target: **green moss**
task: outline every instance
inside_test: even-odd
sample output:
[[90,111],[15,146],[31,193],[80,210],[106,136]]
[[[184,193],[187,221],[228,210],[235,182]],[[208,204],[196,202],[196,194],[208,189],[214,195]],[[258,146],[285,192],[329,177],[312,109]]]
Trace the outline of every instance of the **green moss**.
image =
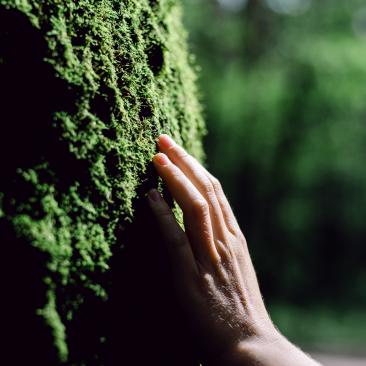
[[38,310],[36,314],[43,317],[47,324],[51,329],[53,337],[55,341],[55,345],[58,351],[60,361],[67,362],[68,352],[66,341],[65,325],[63,325],[58,312],[56,308],[56,301],[54,293],[51,289],[47,292],[47,305],[43,308]]
[[[82,294],[68,293],[68,287],[86,288],[96,297],[107,299],[108,294],[96,274],[108,271],[112,248],[116,241],[116,226],[134,220],[133,203],[137,198],[137,189],[146,177],[147,166],[156,149],[155,140],[159,133],[169,133],[198,158],[202,158],[201,136],[205,131],[196,95],[195,76],[190,65],[186,44],[186,36],[181,24],[180,6],[173,0],[150,1],[146,0],[60,1],[0,0],[0,7],[23,13],[48,45],[44,61],[52,66],[56,77],[66,82],[73,94],[72,107],[53,111],[53,119],[48,121],[58,133],[76,162],[81,162],[88,179],[87,183],[76,174],[71,178],[62,175],[46,161],[17,171],[17,177],[31,187],[27,198],[12,197],[9,212],[1,204],[7,193],[0,194],[0,214],[12,223],[20,237],[26,238],[30,245],[48,254],[47,270],[49,274],[44,280],[48,287],[46,304],[37,313],[44,318],[51,329],[60,358],[66,361],[68,346],[63,319],[70,318],[82,301]],[[58,296],[62,288],[67,300],[61,304]],[[68,183],[62,190],[59,186],[65,179]]]

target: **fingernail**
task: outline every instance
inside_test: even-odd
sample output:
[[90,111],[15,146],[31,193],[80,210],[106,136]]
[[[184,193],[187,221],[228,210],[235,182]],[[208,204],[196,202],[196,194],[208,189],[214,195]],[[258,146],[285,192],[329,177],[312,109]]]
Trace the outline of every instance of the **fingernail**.
[[176,144],[175,143],[173,139],[167,135],[165,134],[161,134],[158,141],[160,147],[167,149],[168,149]]
[[148,195],[149,199],[150,199],[155,202],[158,202],[161,198],[160,193],[155,189],[151,189],[148,193]]
[[167,156],[166,155],[162,153],[158,153],[153,157],[153,161],[158,164],[164,166],[169,164],[169,160]]

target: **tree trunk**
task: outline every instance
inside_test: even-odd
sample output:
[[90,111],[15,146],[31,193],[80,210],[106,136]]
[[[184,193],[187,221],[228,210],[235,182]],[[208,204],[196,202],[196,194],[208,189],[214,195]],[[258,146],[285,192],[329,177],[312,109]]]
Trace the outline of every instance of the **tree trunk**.
[[184,319],[175,305],[174,294],[169,278],[169,269],[143,197],[150,188],[159,186],[159,181],[149,162],[156,149],[155,140],[159,133],[168,132],[198,158],[202,158],[201,138],[205,129],[196,95],[195,76],[190,64],[185,35],[180,19],[180,6],[173,0],[136,0],[70,1],[0,0],[0,91],[2,128],[0,138],[1,179],[0,184],[0,227],[3,261],[2,269],[4,286],[2,300],[6,322],[2,334],[7,337],[6,350],[12,357],[12,364],[73,365],[196,365],[194,346],[187,338]]

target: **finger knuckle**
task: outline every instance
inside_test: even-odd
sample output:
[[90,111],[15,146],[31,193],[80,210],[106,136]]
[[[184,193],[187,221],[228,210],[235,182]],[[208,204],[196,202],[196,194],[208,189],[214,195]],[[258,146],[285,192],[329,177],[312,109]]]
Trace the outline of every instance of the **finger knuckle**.
[[212,185],[214,188],[216,192],[221,192],[222,190],[222,186],[220,182],[216,177],[212,177],[211,180]]
[[218,252],[220,253],[221,258],[225,261],[226,261],[230,260],[232,256],[232,252],[231,251],[228,247],[228,245],[219,240],[216,240],[216,247],[218,248]]
[[204,179],[203,177],[201,184],[201,188],[208,197],[210,198],[215,195],[214,187],[213,186],[209,179]]
[[215,283],[213,274],[208,272],[204,272],[200,274],[201,287],[202,286],[207,289],[211,289],[215,288]]

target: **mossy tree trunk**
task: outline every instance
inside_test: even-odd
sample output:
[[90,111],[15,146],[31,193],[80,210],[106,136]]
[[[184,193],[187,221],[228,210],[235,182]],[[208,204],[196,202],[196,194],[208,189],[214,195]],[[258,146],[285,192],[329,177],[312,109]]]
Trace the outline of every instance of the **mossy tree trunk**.
[[180,19],[180,7],[175,0],[101,0],[64,1],[0,0],[0,118],[2,126],[0,137],[1,178],[0,183],[0,228],[3,259],[3,313],[8,321],[3,331],[14,364],[50,365],[64,363],[71,365],[155,365],[194,365],[194,345],[187,341],[183,331],[185,322],[174,304],[174,297],[169,280],[169,269],[143,199],[148,189],[160,184],[149,162],[156,149],[155,140],[159,133],[168,132],[198,158],[202,157],[201,139],[204,127],[196,95],[195,80]]

